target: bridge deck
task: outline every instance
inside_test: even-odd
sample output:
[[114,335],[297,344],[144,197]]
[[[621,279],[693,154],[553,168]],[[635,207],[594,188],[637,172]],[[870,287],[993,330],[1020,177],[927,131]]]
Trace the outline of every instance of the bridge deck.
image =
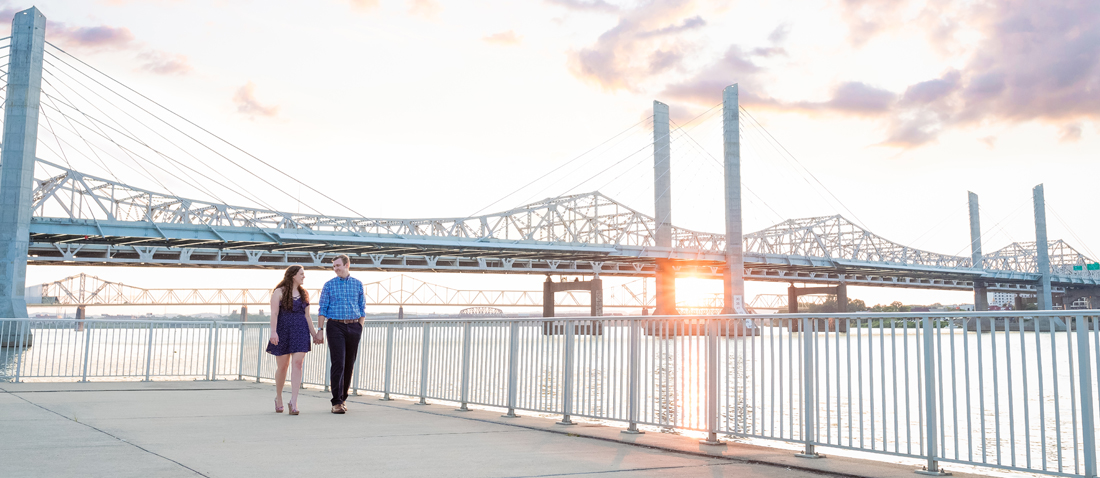
[[329,414],[326,393],[316,390],[302,391],[300,417],[274,413],[271,409],[272,385],[236,381],[200,382],[0,383],[0,463],[6,476],[135,476],[579,476],[583,475],[688,477],[693,476],[787,477],[852,476],[912,477],[912,467],[833,457],[822,460],[797,459],[788,451],[737,444],[721,447],[705,446],[688,437],[651,432],[644,435],[622,435],[617,428],[594,425],[560,426],[550,419],[535,417],[508,419],[493,411],[458,412],[445,405],[418,406],[408,401],[381,402],[374,396],[357,396],[349,400],[350,413],[344,416]]

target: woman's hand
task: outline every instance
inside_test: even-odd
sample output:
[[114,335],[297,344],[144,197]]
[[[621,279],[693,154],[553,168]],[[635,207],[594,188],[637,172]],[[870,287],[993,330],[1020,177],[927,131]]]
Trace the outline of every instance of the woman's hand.
[[279,342],[279,337],[276,331],[272,330],[271,333],[269,341],[272,345],[276,345],[277,346]]
[[323,342],[323,336],[320,330],[317,330],[313,337],[313,340],[315,344],[322,344]]

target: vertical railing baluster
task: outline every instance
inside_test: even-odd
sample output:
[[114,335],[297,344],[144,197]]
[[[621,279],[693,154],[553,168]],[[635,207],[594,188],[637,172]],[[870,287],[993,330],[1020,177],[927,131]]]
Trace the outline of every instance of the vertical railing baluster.
[[[571,421],[573,380],[574,330],[575,325],[573,321],[563,321],[565,330],[564,331],[565,342],[563,358],[563,419],[556,423],[562,425],[574,425],[575,423]],[[551,330],[553,330],[553,324],[551,321]]]
[[238,368],[238,381],[243,380],[243,359],[245,347],[245,327],[243,321],[238,328],[239,355]]
[[25,333],[29,330],[31,325],[30,321],[20,321],[16,320],[7,323],[20,327],[17,336],[18,341],[14,350],[18,350],[17,355],[17,364],[15,378],[16,383],[20,383],[22,359],[26,349],[25,344]]
[[419,389],[420,401],[416,404],[421,405],[427,405],[426,401],[429,363],[430,345],[430,332],[431,330],[430,323],[424,322],[422,326],[422,348],[420,360],[420,382]]
[[85,340],[84,355],[82,367],[82,377],[81,382],[87,382],[90,352],[90,341],[91,333],[94,328],[94,322],[88,322],[85,328],[84,335],[85,333]]
[[206,369],[204,375],[205,380],[210,380],[211,368],[212,364],[213,348],[213,341],[214,337],[213,328],[213,322],[211,322],[211,327],[208,329],[207,340]]
[[1095,436],[1096,430],[1094,425],[1091,369],[1091,355],[1088,340],[1088,324],[1083,315],[1077,315],[1076,320],[1076,325],[1078,369],[1082,424],[1084,452],[1084,476],[1092,478],[1097,476],[1096,452],[1097,453]]
[[469,395],[470,372],[471,332],[472,326],[470,321],[464,322],[463,331],[461,375],[461,405],[458,411],[471,411],[468,407]]
[[392,400],[390,396],[392,372],[394,329],[394,323],[390,321],[387,325],[385,360],[384,383],[384,396],[379,400],[387,401]]
[[706,322],[707,338],[706,350],[707,354],[707,374],[706,378],[707,394],[707,415],[706,420],[708,433],[706,439],[699,442],[708,445],[722,445],[723,443],[718,439],[717,434],[719,427],[718,404],[718,390],[719,386],[718,373],[718,319],[708,318]]
[[813,385],[816,374],[814,361],[813,342],[816,338],[817,321],[803,316],[801,326],[801,331],[803,338],[803,351],[802,355],[803,401],[802,420],[804,427],[804,449],[802,453],[796,454],[797,457],[806,458],[822,458],[820,454],[816,453],[814,445],[814,428],[816,421],[816,400]]
[[638,320],[631,320],[629,328],[629,353],[628,376],[628,428],[621,433],[634,434],[644,434],[637,428],[638,416],[639,361],[639,341],[640,329]]
[[935,371],[934,348],[931,317],[922,317],[924,350],[924,399],[925,411],[927,464],[924,470],[917,470],[918,474],[939,475],[947,474],[938,468],[938,462],[936,458],[937,445],[936,400]]
[[265,349],[263,338],[262,327],[257,327],[258,343],[256,359],[256,383],[260,382],[261,369],[262,363],[262,355]]
[[508,391],[507,404],[508,412],[501,417],[511,418],[515,418],[519,417],[515,414],[517,387],[517,379],[518,373],[517,369],[518,339],[518,322],[511,320],[509,331],[509,345],[508,378]]
[[144,381],[150,381],[151,375],[151,369],[153,342],[153,322],[148,322],[147,346],[146,363],[145,372],[145,376]]

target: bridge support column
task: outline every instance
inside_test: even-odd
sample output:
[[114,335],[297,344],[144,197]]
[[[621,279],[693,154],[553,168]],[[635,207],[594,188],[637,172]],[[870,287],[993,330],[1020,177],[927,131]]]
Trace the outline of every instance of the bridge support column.
[[[33,176],[35,164],[43,59],[45,16],[34,7],[15,14],[12,25],[3,132],[0,154],[0,318],[28,318],[25,296],[25,284],[30,220],[31,216]],[[12,330],[17,334],[31,338],[30,331]],[[6,337],[0,337],[0,343],[10,342]]]
[[[240,322],[244,323],[248,321],[248,306],[246,305],[242,305],[240,313]],[[273,314],[277,311],[272,311]]]
[[[654,140],[654,157],[655,245],[661,248],[672,248],[671,190],[671,151],[669,109],[668,105],[655,100],[653,106],[654,124],[653,128]],[[675,285],[675,272],[669,260],[656,260],[657,269],[655,279],[656,307],[654,315],[677,315]]]
[[[968,192],[970,227],[970,232],[972,248],[972,267],[977,270],[984,269],[983,257],[982,253],[981,244],[980,213],[978,200],[978,196],[972,192]],[[984,280],[978,279],[974,280],[974,311],[988,311],[988,296]]]
[[[846,313],[848,300],[846,287],[846,283],[841,283],[833,287],[823,287],[801,288],[796,287],[791,283],[788,289],[788,313],[794,314],[799,312],[798,307],[798,297],[803,295],[820,294],[830,294],[836,296],[837,308],[836,313]],[[819,319],[817,331],[830,331],[835,330],[839,332],[847,332],[847,322],[831,318],[829,319]],[[792,330],[798,330],[800,326],[801,322],[797,320],[791,322]]]
[[543,300],[543,317],[555,317],[555,302],[554,295],[556,292],[577,290],[590,292],[590,315],[593,317],[599,317],[603,315],[603,292],[602,281],[597,275],[590,281],[558,282],[554,283],[549,275],[544,283]]
[[739,109],[738,96],[738,84],[733,84],[723,90],[723,127],[726,243],[725,258],[726,266],[723,278],[724,299],[723,314],[746,314],[744,306],[744,269],[741,204],[740,153]]
[[659,259],[656,261],[657,267],[655,279],[656,285],[655,289],[656,297],[655,310],[654,315],[658,316],[673,315],[678,315],[676,307],[675,270],[672,268],[671,261]]
[[1037,306],[1039,310],[1052,310],[1051,269],[1049,259],[1049,249],[1047,238],[1044,191],[1042,183],[1033,189],[1034,212],[1035,221],[1037,270],[1040,275],[1040,279],[1037,289]]
[[81,305],[76,308],[75,323],[75,331],[79,332],[83,332],[85,328],[86,312],[86,305]]

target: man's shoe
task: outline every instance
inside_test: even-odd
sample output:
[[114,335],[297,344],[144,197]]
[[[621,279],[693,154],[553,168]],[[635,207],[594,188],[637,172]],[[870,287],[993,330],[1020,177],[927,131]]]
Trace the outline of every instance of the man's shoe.
[[336,414],[343,414],[345,413],[345,409],[342,405],[338,404],[339,405],[333,405],[331,411],[331,413]]
[[342,408],[343,412],[347,412],[348,408],[347,409],[346,403],[341,403],[340,406]]

